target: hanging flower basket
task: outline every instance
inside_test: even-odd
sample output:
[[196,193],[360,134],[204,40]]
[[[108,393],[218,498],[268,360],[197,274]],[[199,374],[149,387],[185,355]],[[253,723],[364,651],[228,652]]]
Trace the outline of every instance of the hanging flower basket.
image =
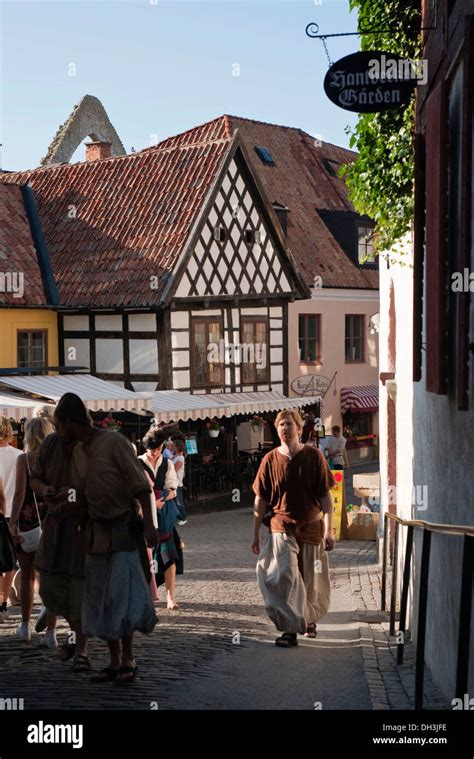
[[111,416],[108,416],[101,421],[97,423],[97,426],[107,430],[120,431],[123,423],[119,420],[115,419]]
[[263,418],[259,417],[254,417],[250,420],[251,426],[251,428],[253,432],[260,432],[263,428],[265,424],[265,420]]
[[212,438],[216,438],[219,436],[221,429],[220,423],[217,421],[212,421],[207,423],[208,431],[209,436]]

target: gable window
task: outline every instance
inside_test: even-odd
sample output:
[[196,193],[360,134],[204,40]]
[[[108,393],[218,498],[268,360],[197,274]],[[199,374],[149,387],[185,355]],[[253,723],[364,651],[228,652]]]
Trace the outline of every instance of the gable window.
[[358,261],[360,265],[367,263],[375,263],[374,245],[373,244],[375,232],[373,228],[359,225],[358,230]]
[[275,165],[274,159],[271,153],[267,148],[263,147],[255,147],[255,151],[261,160],[265,165]]
[[364,321],[365,317],[362,315],[345,315],[345,362],[364,362]]
[[269,382],[268,349],[268,323],[266,319],[262,319],[258,317],[246,317],[241,319],[241,341],[242,339],[240,362],[241,360],[241,384],[256,384]]
[[221,319],[213,317],[198,317],[192,318],[191,327],[191,377],[192,387],[203,387],[219,385],[223,385],[223,364],[220,360],[222,351],[220,342],[223,338],[223,325]]
[[227,237],[227,230],[222,226],[216,226],[214,229],[214,240],[218,242],[225,242],[225,241]]
[[321,316],[318,314],[299,314],[299,360],[303,363],[321,363]]
[[47,330],[40,330],[36,331],[17,331],[17,360],[19,368],[23,367],[42,368],[47,366]]
[[260,244],[261,240],[261,234],[259,230],[245,229],[245,240],[247,244]]

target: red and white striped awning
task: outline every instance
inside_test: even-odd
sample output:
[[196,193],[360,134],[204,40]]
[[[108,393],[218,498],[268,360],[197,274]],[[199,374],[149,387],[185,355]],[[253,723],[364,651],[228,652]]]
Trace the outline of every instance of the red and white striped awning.
[[358,386],[341,389],[341,415],[349,412],[354,413],[362,412],[371,413],[377,412],[379,407],[378,392],[378,387],[374,385]]

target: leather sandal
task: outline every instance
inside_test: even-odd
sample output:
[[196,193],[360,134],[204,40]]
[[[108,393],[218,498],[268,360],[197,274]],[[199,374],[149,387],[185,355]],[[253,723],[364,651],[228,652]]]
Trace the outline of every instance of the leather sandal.
[[303,635],[308,638],[313,638],[313,639],[317,637],[316,623],[309,623],[308,622],[306,631]]
[[[117,676],[115,680],[116,684],[121,685],[127,685],[135,680],[136,675],[138,667],[136,666],[121,666],[118,671]],[[123,679],[122,675],[127,676]]]
[[73,672],[77,673],[88,672],[91,670],[91,665],[89,657],[85,655],[75,655],[72,668]]
[[297,634],[295,633],[284,633],[280,637],[275,640],[275,645],[281,647],[287,648],[296,646],[298,645]]
[[59,651],[59,659],[63,662],[65,662],[72,658],[75,654],[76,644],[64,643],[66,644],[62,645]]
[[96,683],[112,682],[116,680],[117,676],[119,670],[112,667],[108,666],[99,671],[96,675],[93,675],[90,679],[91,682]]

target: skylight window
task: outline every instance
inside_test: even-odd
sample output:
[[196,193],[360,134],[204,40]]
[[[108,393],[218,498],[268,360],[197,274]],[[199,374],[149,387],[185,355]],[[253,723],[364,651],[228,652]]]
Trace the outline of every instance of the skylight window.
[[261,160],[265,165],[274,165],[275,163],[274,159],[271,153],[267,148],[263,147],[255,147],[255,151]]

